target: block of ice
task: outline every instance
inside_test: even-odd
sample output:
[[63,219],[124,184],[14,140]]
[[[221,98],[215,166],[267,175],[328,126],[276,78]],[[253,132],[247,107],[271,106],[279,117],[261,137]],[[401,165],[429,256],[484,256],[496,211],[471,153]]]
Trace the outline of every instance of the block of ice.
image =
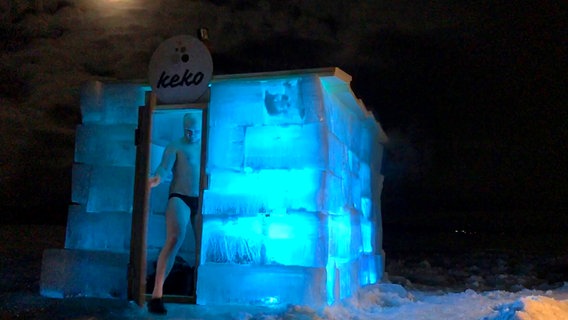
[[324,177],[323,187],[320,191],[321,195],[321,203],[320,208],[329,212],[336,214],[341,214],[344,210],[344,206],[348,203],[348,199],[345,190],[347,186],[344,186],[344,182],[342,178],[330,172],[325,172]]
[[134,138],[135,126],[131,125],[101,125],[90,123],[77,126],[75,146],[75,162],[82,163],[100,165],[123,166],[134,166],[136,151]]
[[363,250],[362,243],[362,238],[360,220],[360,215],[354,212],[353,213],[340,215],[330,215],[328,221],[329,243],[329,255],[335,259],[335,261],[342,263],[356,259],[360,255]]
[[[370,145],[376,143],[378,138],[373,136],[377,130],[365,124],[365,117],[358,106],[350,108],[348,107],[336,97],[332,96],[328,94],[324,94],[324,103],[326,107],[326,121],[332,133],[337,136],[340,141],[345,144],[352,153],[357,157],[359,161],[368,161],[372,154],[373,150]],[[356,163],[350,163],[350,165],[356,165]]]
[[327,302],[330,305],[339,300],[340,291],[339,284],[340,277],[339,274],[339,270],[336,266],[336,262],[334,258],[329,258],[326,267],[326,272],[327,276],[326,280]]
[[263,124],[272,125],[283,125],[303,123],[322,122],[324,113],[321,95],[321,87],[319,78],[312,76],[306,76],[302,77],[290,77],[279,79],[264,81],[261,83],[264,94],[264,105],[267,115]]
[[334,77],[322,77],[321,82],[324,93],[324,95],[327,94],[331,96],[338,101],[338,103],[342,105],[344,109],[349,111],[359,118],[365,118],[367,115],[367,111],[365,106],[363,102],[355,96],[350,87],[350,83],[339,79]]
[[87,207],[87,212],[102,212],[109,211],[113,212],[120,211],[131,212],[133,200],[134,176],[134,167],[129,167],[94,166],[92,167]]
[[348,205],[358,210],[361,210],[361,185],[360,181],[359,176],[350,171],[345,171],[343,178],[342,176],[343,182],[343,187],[346,188],[342,191],[347,194],[346,195]]
[[361,222],[361,215],[360,211],[354,210],[352,208],[351,219],[351,240],[350,251],[351,257],[355,258],[360,256],[363,251],[363,240]]
[[327,169],[339,177],[344,170],[346,170],[348,163],[348,150],[345,144],[343,143],[333,134],[327,133],[328,141],[328,152],[327,156],[328,158]]
[[348,157],[349,169],[352,173],[357,174],[359,173],[360,168],[361,164],[359,159],[356,153],[355,153],[351,150],[349,150],[348,153]]
[[366,197],[361,197],[361,212],[364,218],[365,217],[367,219],[371,219],[371,214],[373,206],[373,204],[370,198]]
[[316,122],[322,121],[323,115],[323,109],[320,96],[321,90],[318,78],[313,76],[304,77],[288,76],[277,79],[257,79],[238,80],[230,79],[226,80],[220,79],[214,82],[211,87],[210,122],[212,126],[270,125],[293,124]]
[[226,304],[261,305],[285,306],[288,304],[320,306],[327,302],[326,280],[326,268],[299,267],[293,266],[280,266],[272,265],[268,266],[207,263],[198,267],[197,303],[205,305]]
[[381,270],[381,256],[372,254],[363,254],[360,259],[359,267],[360,265],[359,277],[360,285],[363,286],[371,284],[377,283],[381,277],[383,270]]
[[371,173],[370,168],[368,164],[364,162],[360,162],[360,165],[358,173],[359,180],[361,193],[361,196],[369,198],[371,194]]
[[203,215],[241,215],[246,216],[251,215],[255,215],[259,213],[268,213],[286,211],[286,206],[294,207],[311,208],[315,209],[317,206],[312,198],[306,199],[297,199],[293,206],[288,201],[285,197],[276,195],[272,197],[266,197],[262,195],[254,194],[234,194],[211,190],[204,190],[203,205],[202,211]]
[[359,260],[355,260],[344,262],[339,262],[331,258],[328,262],[327,271],[328,276],[326,285],[328,292],[328,304],[347,298],[357,291],[360,285],[360,264]]
[[339,100],[324,89],[324,103],[326,114],[325,119],[330,131],[337,136],[339,140],[351,149],[355,141],[351,138],[356,135],[356,131],[359,124],[355,115],[342,104]]
[[266,263],[271,264],[290,265],[318,267],[323,267],[327,264],[328,250],[327,215],[312,213],[291,213],[291,214],[275,216],[265,217],[265,244]]
[[361,217],[360,226],[361,224],[361,232],[360,230],[361,235],[362,251],[365,253],[369,253],[373,252],[374,248],[374,231],[375,226],[374,226],[373,222],[363,217]]
[[131,222],[131,213],[123,212],[87,213],[83,205],[72,205],[69,207],[65,245],[65,249],[78,249],[98,251],[119,252],[128,253],[130,248]]
[[245,126],[228,126],[226,127],[211,127],[209,132],[208,151],[208,171],[218,168],[242,171],[244,163],[244,152],[245,130]]
[[360,213],[362,210],[362,204],[361,187],[361,183],[360,185],[359,180],[357,177],[356,182],[353,186],[352,191],[352,202],[355,209],[357,209]]
[[263,231],[262,220],[255,216],[232,218],[209,216],[204,216],[203,227],[201,258],[201,262],[241,264],[262,264],[264,256],[263,252]]
[[83,123],[97,123],[102,122],[104,115],[103,86],[104,87],[103,83],[99,81],[89,81],[84,84],[81,88],[80,97],[80,105],[82,120]]
[[280,126],[263,126],[247,127],[245,135],[245,166],[254,170],[259,169],[316,168],[324,169],[327,163],[328,144],[326,127],[319,123],[315,124]]
[[328,221],[329,243],[329,256],[336,258],[340,258],[344,260],[349,260],[351,256],[350,252],[351,240],[351,219],[349,215],[343,214],[345,215],[331,215]]
[[347,128],[348,132],[347,144],[349,147],[357,157],[362,158],[360,145],[365,142],[361,140],[363,130],[362,123],[357,117],[354,116],[350,118],[351,122]]
[[[262,194],[285,193],[312,193],[320,188],[321,183],[322,171],[318,170],[302,169],[304,170],[265,170],[246,172],[237,172],[226,170],[217,170],[210,172],[209,185],[209,190],[223,192],[229,194],[254,194],[258,193]],[[297,187],[302,184],[302,188]]]
[[137,124],[138,114],[138,107],[145,105],[145,93],[150,89],[149,86],[133,83],[103,83],[95,81],[85,83],[81,89],[81,111],[83,123],[91,123],[112,124],[116,123],[131,124]]
[[224,216],[205,216],[203,224],[202,262],[275,265],[295,265],[299,266],[324,267],[327,262],[327,216],[323,214],[294,212],[289,214],[269,214],[235,218]]
[[74,203],[86,204],[88,200],[89,194],[89,190],[91,178],[92,167],[91,165],[74,163],[72,169],[72,182],[71,201]]
[[104,112],[103,123],[113,124],[114,123],[131,124],[136,125],[138,122],[138,108],[145,105],[145,98],[146,92],[150,89],[149,86],[133,83],[105,83],[103,91]]
[[262,208],[266,211],[274,210],[280,208],[314,211],[319,211],[318,208],[322,207],[321,192],[325,185],[323,176],[327,173],[317,170],[263,170],[247,173],[224,170],[216,170],[210,173],[209,188],[205,193],[204,204],[204,214],[210,214],[229,213],[230,211],[239,212],[246,212],[255,208]]
[[128,253],[118,253],[99,251],[49,249],[44,251],[43,255],[40,282],[40,295],[53,298],[78,297],[115,298],[125,299],[127,295],[127,274],[129,258]]
[[305,76],[299,79],[300,97],[305,111],[304,119],[304,123],[318,122],[322,122],[324,118],[325,110],[324,112],[322,89],[320,78],[316,76]]
[[356,292],[359,287],[360,283],[359,275],[360,269],[360,265],[359,260],[356,260],[343,263],[337,263],[336,266],[339,271],[339,299],[344,299],[351,296]]
[[211,101],[209,106],[210,114],[210,125],[215,127],[238,126],[260,124],[263,122],[265,112],[263,103],[264,93],[258,81],[230,81],[219,81],[212,84],[211,89]]

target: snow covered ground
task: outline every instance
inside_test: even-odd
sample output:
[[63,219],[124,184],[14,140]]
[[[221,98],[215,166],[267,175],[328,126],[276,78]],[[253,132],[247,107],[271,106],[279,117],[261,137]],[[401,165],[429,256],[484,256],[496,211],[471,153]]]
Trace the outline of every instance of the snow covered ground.
[[489,320],[568,319],[568,285],[561,281],[568,257],[523,255],[521,259],[515,258],[522,253],[515,254],[491,251],[460,255],[452,254],[394,254],[393,258],[387,261],[387,276],[385,282],[364,288],[353,297],[335,305],[316,310],[305,306],[289,306],[279,309],[259,307],[215,306],[203,306],[180,304],[167,304],[169,311],[167,316],[153,316],[129,301],[79,298],[67,299],[50,299],[39,296],[39,280],[42,251],[47,248],[61,248],[64,241],[65,228],[61,226],[0,226],[0,238],[3,244],[0,248],[0,319],[245,319],[249,320],[304,319],[481,319]]

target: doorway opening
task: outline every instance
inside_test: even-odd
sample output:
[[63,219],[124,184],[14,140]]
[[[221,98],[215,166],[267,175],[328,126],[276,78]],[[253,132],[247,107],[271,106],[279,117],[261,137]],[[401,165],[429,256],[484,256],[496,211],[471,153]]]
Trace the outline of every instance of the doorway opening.
[[[207,142],[207,103],[199,103],[172,105],[159,105],[151,93],[145,106],[141,107],[137,135],[137,152],[129,276],[129,294],[140,306],[150,299],[155,286],[155,280],[160,270],[167,270],[163,286],[163,299],[167,302],[195,303],[196,269],[199,264],[202,225],[201,208],[205,183],[205,173]],[[163,247],[171,248],[167,245],[168,235],[176,234],[180,240],[173,250],[169,250],[159,259]]]

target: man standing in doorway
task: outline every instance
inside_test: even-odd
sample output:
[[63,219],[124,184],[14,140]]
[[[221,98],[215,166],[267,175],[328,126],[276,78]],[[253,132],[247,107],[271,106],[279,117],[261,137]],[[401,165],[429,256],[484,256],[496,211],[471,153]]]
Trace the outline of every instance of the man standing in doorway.
[[199,199],[201,136],[201,119],[195,114],[188,113],[184,115],[183,122],[184,136],[168,144],[163,154],[161,161],[154,174],[148,181],[151,187],[158,186],[171,171],[173,177],[169,191],[169,197],[166,212],[166,241],[158,257],[155,281],[152,298],[148,304],[149,312],[159,314],[167,314],[163,301],[163,287],[165,280],[172,268],[177,254],[184,240],[188,222],[190,222],[195,236],[196,220]]

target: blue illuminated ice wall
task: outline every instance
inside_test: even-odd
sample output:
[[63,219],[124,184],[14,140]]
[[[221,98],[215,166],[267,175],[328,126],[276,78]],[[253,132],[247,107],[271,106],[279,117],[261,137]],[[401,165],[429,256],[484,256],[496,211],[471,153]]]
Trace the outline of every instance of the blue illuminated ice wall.
[[[204,193],[204,219],[200,266],[198,270],[197,299],[198,304],[234,303],[245,304],[299,304],[322,305],[350,296],[358,287],[378,281],[383,275],[383,261],[380,199],[382,186],[381,161],[386,138],[379,124],[350,90],[350,77],[337,68],[302,72],[216,77],[212,83],[209,110],[209,144],[207,170],[209,184]],[[127,264],[129,256],[135,156],[134,130],[137,126],[137,110],[143,103],[148,86],[132,83],[111,83],[91,82],[83,88],[81,99],[82,122],[77,129],[72,198],[67,227],[65,250],[52,250],[43,256],[41,294],[54,297],[74,296],[125,297]],[[149,268],[165,238],[164,204],[154,203],[152,199],[148,234]],[[190,264],[194,262],[191,235],[180,253]],[[152,152],[158,154],[162,146],[153,133]],[[167,188],[152,190],[165,195]]]
[[383,261],[380,205],[382,144],[386,138],[377,122],[350,90],[349,76],[338,77],[336,73],[273,75],[255,78],[228,77],[215,80],[211,88],[209,145],[207,169],[210,184],[204,194],[201,263],[198,271],[197,302],[201,304],[227,303],[270,304],[290,303],[320,305],[333,302],[351,295],[361,286],[376,282],[381,278]]

